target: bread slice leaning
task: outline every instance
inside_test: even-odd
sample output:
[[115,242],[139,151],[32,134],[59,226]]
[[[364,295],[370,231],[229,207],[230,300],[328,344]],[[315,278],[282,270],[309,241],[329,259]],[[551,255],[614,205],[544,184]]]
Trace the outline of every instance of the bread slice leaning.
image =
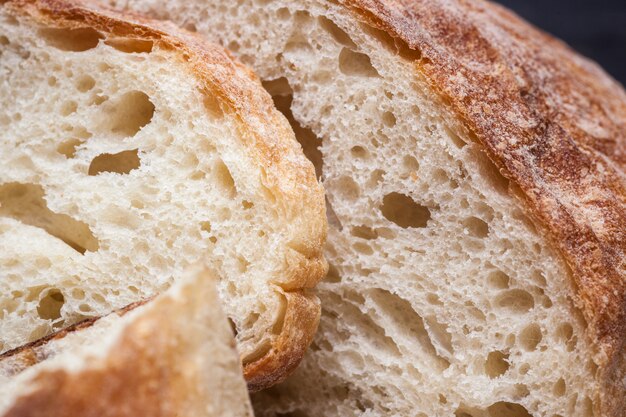
[[236,329],[238,346],[251,390],[266,386],[282,378],[297,365],[312,337],[319,318],[319,301],[309,290],[326,272],[322,249],[326,231],[323,192],[316,180],[312,164],[305,158],[288,124],[252,72],[220,48],[174,26],[71,1],[12,1],[0,3],[0,293],[0,351],[6,351],[89,317],[97,317],[166,290],[186,267],[200,260],[220,273],[218,289],[224,308]]
[[255,69],[291,122],[308,155],[315,161],[328,195],[331,223],[327,253],[332,271],[320,288],[323,311],[318,335],[308,356],[288,382],[255,398],[259,415],[328,416],[547,416],[622,416],[626,406],[624,342],[626,338],[626,217],[624,171],[626,95],[621,87],[596,66],[500,7],[483,1],[437,0],[388,1],[382,0],[167,1],[129,0],[117,4],[174,21],[222,43]]
[[192,267],[167,291],[146,304],[105,316],[90,324],[83,323],[77,328],[56,335],[45,343],[37,343],[4,356],[0,363],[0,417],[66,416],[149,416],[248,417],[253,415],[232,331],[222,310],[216,288],[217,276],[201,267]]

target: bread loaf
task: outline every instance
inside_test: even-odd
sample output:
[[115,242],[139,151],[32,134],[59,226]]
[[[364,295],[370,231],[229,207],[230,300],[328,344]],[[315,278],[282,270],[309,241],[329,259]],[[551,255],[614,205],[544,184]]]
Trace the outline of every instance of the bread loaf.
[[149,303],[110,314],[93,322],[83,323],[77,327],[5,355],[0,361],[0,417],[45,417],[129,416],[148,415],[152,416],[249,417],[253,415],[232,332],[222,311],[216,289],[217,280],[214,273],[195,267],[185,272],[183,277],[164,293]]
[[328,195],[331,228],[327,253],[332,270],[320,289],[323,310],[319,333],[303,365],[288,382],[256,398],[258,414],[280,416],[489,416],[493,417],[624,416],[625,396],[626,217],[624,183],[626,104],[624,90],[595,65],[497,5],[481,1],[452,0],[228,1],[186,1],[126,0],[117,4],[167,19],[222,43],[255,69],[288,118],[320,174]]
[[6,351],[89,317],[97,317],[165,290],[186,267],[200,260],[221,274],[218,290],[237,333],[237,343],[251,389],[270,385],[290,372],[300,360],[313,335],[319,316],[319,301],[309,291],[326,272],[321,248],[326,235],[323,193],[286,120],[279,113],[253,73],[222,49],[168,23],[160,23],[72,1],[54,0],[14,0],[0,3],[0,258],[0,351]]

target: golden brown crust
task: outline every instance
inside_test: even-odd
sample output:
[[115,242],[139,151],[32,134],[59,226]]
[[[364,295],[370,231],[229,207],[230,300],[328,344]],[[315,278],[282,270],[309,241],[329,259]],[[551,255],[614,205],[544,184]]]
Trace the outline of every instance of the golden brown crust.
[[599,393],[602,415],[617,416],[626,408],[624,354],[626,335],[626,186],[624,168],[626,164],[626,95],[624,89],[594,64],[579,56],[562,43],[539,31],[504,9],[493,4],[475,0],[342,0],[364,23],[384,31],[422,55],[416,66],[475,135],[486,152],[506,177],[519,187],[530,212],[545,228],[571,269],[577,292],[576,297],[589,325],[589,335],[597,349],[595,360],[600,364],[601,386]]
[[[299,295],[303,289],[313,287],[325,274],[327,268],[322,249],[326,238],[326,226],[323,190],[316,180],[314,168],[304,156],[286,120],[274,107],[271,97],[264,91],[258,79],[251,70],[235,60],[227,51],[169,23],[153,21],[131,13],[121,13],[100,6],[69,0],[13,0],[0,3],[20,14],[27,14],[39,24],[55,27],[72,28],[90,27],[108,36],[152,40],[164,49],[172,49],[189,68],[208,97],[217,97],[222,109],[236,114],[240,121],[240,134],[249,143],[249,150],[261,167],[263,185],[270,198],[276,199],[275,206],[290,227],[290,237],[285,252],[285,271],[282,276],[272,277],[277,292],[289,291]],[[273,338],[273,345],[269,352],[273,359],[259,358],[253,363],[245,363],[247,377],[257,389],[265,387],[259,381],[277,381],[283,379],[304,354],[315,330],[315,326],[307,326],[308,337],[301,337],[301,323],[284,324],[281,336]],[[288,311],[296,315],[311,314],[310,320],[316,321],[320,313],[319,303],[314,306],[303,302],[288,305]],[[289,338],[298,336],[292,346]]]

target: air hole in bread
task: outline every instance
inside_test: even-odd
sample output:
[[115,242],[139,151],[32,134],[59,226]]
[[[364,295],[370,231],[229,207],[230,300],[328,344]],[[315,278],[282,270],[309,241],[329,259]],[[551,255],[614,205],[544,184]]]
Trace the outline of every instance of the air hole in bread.
[[291,13],[289,9],[285,7],[282,7],[277,9],[276,14],[279,20],[287,20],[291,17]]
[[374,251],[371,246],[363,242],[355,242],[352,246],[355,250],[357,252],[366,255],[373,255]]
[[[436,349],[442,345],[431,338],[431,334],[435,334],[430,325],[427,331],[427,325],[424,320],[413,307],[410,302],[397,295],[385,290],[379,289],[375,289],[370,292],[371,299],[375,302],[377,311],[389,320],[389,326],[385,326],[388,332],[393,332],[410,338],[417,343],[425,357],[425,362],[441,371],[449,367],[450,363],[445,357],[440,355],[441,348]],[[440,341],[443,337],[438,337]]]
[[71,292],[71,296],[72,298],[77,300],[81,300],[85,298],[85,291],[79,288],[73,288]]
[[566,384],[563,378],[561,378],[554,384],[553,389],[553,394],[558,397],[561,397],[565,394],[566,390]]
[[348,201],[356,201],[361,194],[361,190],[358,184],[350,177],[346,176],[342,176],[336,179],[330,181],[331,187],[335,189],[339,196]]
[[485,372],[491,379],[496,378],[506,373],[510,366],[508,361],[509,355],[504,353],[500,351],[493,351],[488,354],[485,364]]
[[348,34],[338,26],[331,20],[323,16],[319,16],[318,20],[320,27],[330,34],[333,39],[338,43],[349,48],[354,49],[356,48],[356,44],[352,40]]
[[0,35],[0,46],[5,46],[9,45],[10,41],[9,40],[6,36],[2,35]]
[[276,107],[288,120],[295,134],[296,138],[301,145],[305,155],[314,165],[316,173],[318,179],[321,178],[323,167],[323,156],[320,147],[322,142],[311,129],[302,126],[299,121],[294,118],[291,108],[293,97],[293,91],[288,81],[284,76],[277,79],[263,82],[264,87],[272,97]]
[[74,158],[77,149],[84,141],[80,139],[76,138],[71,138],[58,145],[57,152],[63,155],[68,159]]
[[439,322],[433,315],[426,317],[425,322],[426,328],[435,347],[439,355],[443,357],[448,357],[454,355],[454,350],[452,343],[451,335],[446,325]]
[[105,95],[101,95],[97,94],[93,96],[92,97],[89,103],[90,105],[94,105],[99,106],[101,105],[109,99],[109,97]]
[[291,36],[287,42],[284,47],[284,51],[288,53],[298,53],[298,52],[306,54],[307,53],[313,53],[313,47],[309,43],[307,38],[304,34],[296,33]]
[[505,273],[499,270],[497,270],[489,273],[487,280],[488,283],[491,287],[499,289],[505,289],[509,288],[510,281],[510,277]]
[[533,417],[521,404],[501,401],[488,406],[487,410],[490,417]]
[[7,183],[0,186],[0,216],[9,217],[31,226],[38,227],[60,240],[78,252],[83,254],[87,251],[93,252],[98,250],[99,245],[98,241],[92,233],[88,225],[82,222],[75,220],[69,216],[55,213],[49,210],[45,201],[43,189],[40,185],[16,183]]
[[212,228],[211,224],[209,221],[205,221],[200,223],[200,227],[202,231],[209,233],[211,232],[211,228]]
[[235,40],[232,41],[227,44],[227,49],[235,53],[240,50],[240,43]]
[[382,114],[382,119],[383,123],[386,127],[390,128],[396,125],[397,121],[395,115],[391,112],[387,111]]
[[488,236],[489,232],[489,227],[487,223],[481,219],[473,216],[468,218],[463,221],[463,225],[470,236],[480,238],[484,238]]
[[419,163],[416,158],[410,155],[405,155],[403,158],[402,162],[402,166],[404,171],[404,176],[409,176],[414,173],[418,171],[420,167]]
[[80,304],[79,307],[79,311],[86,313],[92,312],[92,308],[90,305],[86,304]]
[[367,186],[370,187],[374,187],[378,185],[383,181],[385,173],[386,173],[384,170],[380,169],[375,169],[370,175],[370,177],[367,182]]
[[527,326],[523,329],[519,335],[518,341],[522,348],[528,351],[534,351],[542,340],[543,336],[542,335],[541,328],[536,324],[534,323]]
[[237,257],[237,262],[238,272],[241,274],[245,274],[243,273],[247,272],[250,263],[248,260],[241,256]]
[[382,215],[388,220],[403,228],[421,228],[426,227],[428,222],[431,218],[430,210],[426,207],[418,204],[410,197],[401,193],[394,192],[384,196],[381,208]]
[[526,313],[534,307],[534,297],[528,292],[521,289],[512,289],[504,291],[496,297],[495,305],[500,308],[508,310],[515,313]]
[[339,57],[339,69],[344,75],[362,77],[380,77],[379,73],[373,66],[371,62],[370,57],[364,54],[356,52],[348,48],[344,47],[341,51]]
[[46,336],[50,333],[50,327],[49,323],[45,323],[47,324],[41,324],[37,326],[30,332],[28,337],[28,341],[31,342],[38,340]]
[[556,337],[558,341],[562,343],[566,343],[572,338],[573,334],[573,326],[569,323],[561,323],[557,328],[556,333]]
[[354,158],[358,159],[362,159],[364,160],[369,159],[370,155],[369,151],[365,148],[361,146],[355,146],[351,148],[351,154]]
[[104,43],[109,46],[110,46],[119,51],[126,53],[148,53],[152,52],[153,47],[154,43],[152,40],[148,40],[128,38],[107,38]]
[[39,30],[39,34],[49,46],[65,51],[69,51],[80,52],[89,50],[95,48],[103,37],[104,36],[93,28],[78,28],[74,29],[64,28],[44,28]]
[[378,238],[378,235],[376,231],[369,227],[364,225],[360,225],[362,226],[356,226],[351,229],[351,234],[352,236],[367,240],[372,240]]
[[55,288],[52,288],[45,292],[39,302],[37,308],[37,312],[40,318],[46,320],[51,320],[53,321],[59,319],[61,316],[61,310],[65,302],[65,299],[61,291]]
[[76,81],[76,86],[77,90],[81,92],[85,92],[89,91],[94,88],[96,82],[94,78],[88,75],[81,75]]
[[60,110],[60,114],[65,117],[68,116],[73,113],[77,110],[78,106],[77,102],[72,100],[69,100],[64,102],[61,106]]
[[125,137],[129,137],[133,136],[149,123],[154,115],[155,107],[146,94],[140,91],[131,91],[124,94],[113,102],[109,101],[103,107],[104,117],[101,126],[105,132]]
[[223,193],[230,198],[234,198],[237,193],[235,182],[230,171],[224,162],[219,158],[215,164],[213,171],[213,174],[218,185]]
[[91,163],[88,170],[88,175],[94,176],[105,173],[127,174],[131,171],[140,167],[141,163],[138,154],[138,149],[124,151],[114,154],[109,154],[107,153],[96,156]]

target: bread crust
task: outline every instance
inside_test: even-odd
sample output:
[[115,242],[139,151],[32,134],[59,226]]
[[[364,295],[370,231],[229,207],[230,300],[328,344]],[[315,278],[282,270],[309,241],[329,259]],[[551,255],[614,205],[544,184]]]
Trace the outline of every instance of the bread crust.
[[530,216],[541,225],[570,268],[576,291],[573,295],[588,324],[587,330],[596,363],[600,366],[598,375],[597,412],[605,416],[621,417],[626,406],[625,366],[626,332],[626,185],[624,169],[626,165],[626,94],[621,86],[607,75],[595,64],[583,58],[559,41],[533,27],[502,7],[479,0],[340,0],[361,22],[389,34],[399,47],[419,52],[415,67],[474,136],[485,152],[519,193]]
[[268,93],[263,89],[257,76],[221,47],[213,44],[168,22],[154,21],[129,12],[122,13],[91,3],[68,0],[0,0],[0,4],[19,15],[27,15],[39,25],[70,29],[90,27],[108,36],[154,41],[162,48],[174,50],[191,74],[197,78],[201,89],[209,98],[217,97],[222,111],[235,114],[240,121],[239,127],[241,136],[247,141],[248,150],[261,167],[263,187],[276,200],[275,205],[289,225],[289,240],[285,250],[284,273],[272,279],[277,293],[288,294],[284,317],[307,317],[304,321],[285,320],[280,333],[271,335],[271,347],[265,356],[248,363],[244,360],[245,377],[254,391],[284,379],[302,358],[314,334],[321,313],[317,297],[304,295],[304,290],[315,286],[328,270],[323,250],[327,230],[323,190],[317,181],[313,166],[304,156],[286,119],[276,110]]

